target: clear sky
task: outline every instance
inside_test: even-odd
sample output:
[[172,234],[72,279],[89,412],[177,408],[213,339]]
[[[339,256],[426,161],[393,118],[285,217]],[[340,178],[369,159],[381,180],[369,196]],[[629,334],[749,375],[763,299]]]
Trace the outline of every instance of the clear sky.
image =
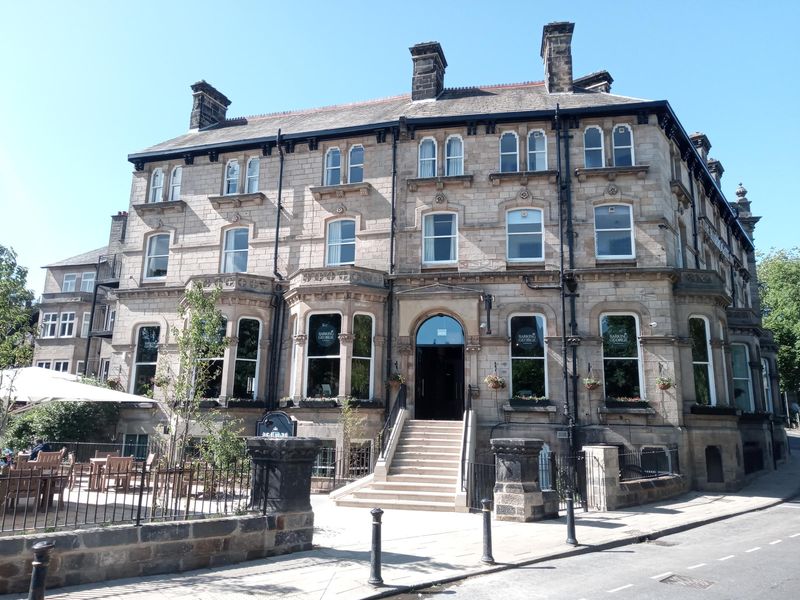
[[233,100],[228,116],[242,116],[379,98],[410,92],[411,62],[408,47],[422,41],[439,40],[449,61],[444,84],[449,87],[542,80],[543,70],[539,53],[543,24],[565,20],[574,21],[573,60],[575,77],[606,68],[615,79],[612,92],[641,98],[669,100],[687,131],[704,131],[712,143],[711,155],[724,164],[723,191],[733,201],[738,182],[744,182],[755,213],[764,216],[756,231],[757,248],[800,246],[800,202],[795,162],[800,134],[798,67],[800,60],[800,4],[796,0],[746,1],[521,1],[326,1],[278,2],[225,0],[52,1],[3,2],[0,22],[0,244],[13,247],[29,273],[29,287],[40,294],[43,282],[42,266],[107,244],[110,215],[128,208],[131,166],[126,155],[187,131],[191,103],[190,84],[204,78]]

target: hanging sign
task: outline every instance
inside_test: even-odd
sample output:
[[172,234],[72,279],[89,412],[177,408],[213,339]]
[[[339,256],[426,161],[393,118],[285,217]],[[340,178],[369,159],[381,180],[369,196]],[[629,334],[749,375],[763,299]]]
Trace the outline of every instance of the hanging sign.
[[257,436],[262,437],[283,438],[296,436],[296,421],[292,421],[290,417],[285,413],[281,411],[274,411],[265,414],[257,424]]

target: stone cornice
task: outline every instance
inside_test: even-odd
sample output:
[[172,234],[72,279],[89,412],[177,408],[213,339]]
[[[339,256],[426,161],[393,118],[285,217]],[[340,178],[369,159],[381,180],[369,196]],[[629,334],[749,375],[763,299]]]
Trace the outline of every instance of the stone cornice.
[[385,273],[381,271],[345,265],[343,266],[314,269],[303,269],[292,274],[289,278],[290,290],[318,287],[344,286],[351,287],[355,286],[382,290],[386,288]]
[[411,178],[406,179],[407,189],[411,192],[416,192],[418,189],[432,187],[438,190],[442,190],[448,187],[452,187],[457,186],[465,188],[471,187],[473,182],[473,177],[470,173],[465,175],[458,175],[439,177]]
[[248,206],[258,206],[263,204],[266,200],[265,194],[261,192],[238,194],[222,195],[211,195],[207,198],[216,209],[225,208],[236,208]]
[[493,186],[498,186],[502,184],[511,183],[526,186],[532,180],[542,180],[546,179],[549,183],[556,183],[557,170],[544,170],[542,171],[525,171],[503,172],[494,172],[489,174],[488,178]]
[[369,182],[360,182],[358,183],[340,184],[336,185],[314,186],[309,188],[313,196],[317,201],[327,197],[344,198],[348,195],[353,195],[368,196],[373,187]]
[[175,201],[170,201],[136,204],[132,205],[133,210],[141,217],[154,214],[161,215],[168,213],[183,213],[186,208],[186,203],[182,200],[173,200]]
[[636,166],[614,167],[588,168],[576,168],[574,172],[579,181],[582,182],[589,178],[598,177],[604,177],[609,181],[613,181],[622,175],[635,175],[640,179],[644,179],[649,169],[649,165],[634,165]]

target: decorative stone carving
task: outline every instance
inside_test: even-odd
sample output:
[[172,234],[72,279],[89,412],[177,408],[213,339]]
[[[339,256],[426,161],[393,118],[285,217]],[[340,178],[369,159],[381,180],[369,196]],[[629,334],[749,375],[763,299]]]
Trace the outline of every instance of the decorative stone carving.
[[606,189],[606,193],[611,196],[616,196],[619,192],[619,190],[617,186],[613,184],[609,184]]
[[294,341],[296,345],[301,346],[305,345],[306,342],[308,337],[306,334],[298,334],[293,336]]
[[528,522],[558,517],[558,496],[556,491],[541,491],[539,480],[539,455],[544,444],[543,440],[519,438],[495,438],[490,440],[492,450],[496,457],[496,483],[494,489],[495,516],[497,520],[508,521]]
[[446,197],[444,193],[440,192],[434,195],[434,202],[437,204],[441,204],[446,203]]
[[341,333],[337,336],[341,344],[347,345],[351,345],[352,344],[354,339],[354,335],[351,333]]

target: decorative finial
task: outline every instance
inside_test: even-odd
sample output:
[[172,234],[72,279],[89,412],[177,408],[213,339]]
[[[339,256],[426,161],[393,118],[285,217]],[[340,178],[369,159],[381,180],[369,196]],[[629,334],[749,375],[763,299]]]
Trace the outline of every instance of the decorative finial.
[[736,196],[741,199],[746,197],[747,191],[743,186],[741,182],[740,182],[736,191]]

